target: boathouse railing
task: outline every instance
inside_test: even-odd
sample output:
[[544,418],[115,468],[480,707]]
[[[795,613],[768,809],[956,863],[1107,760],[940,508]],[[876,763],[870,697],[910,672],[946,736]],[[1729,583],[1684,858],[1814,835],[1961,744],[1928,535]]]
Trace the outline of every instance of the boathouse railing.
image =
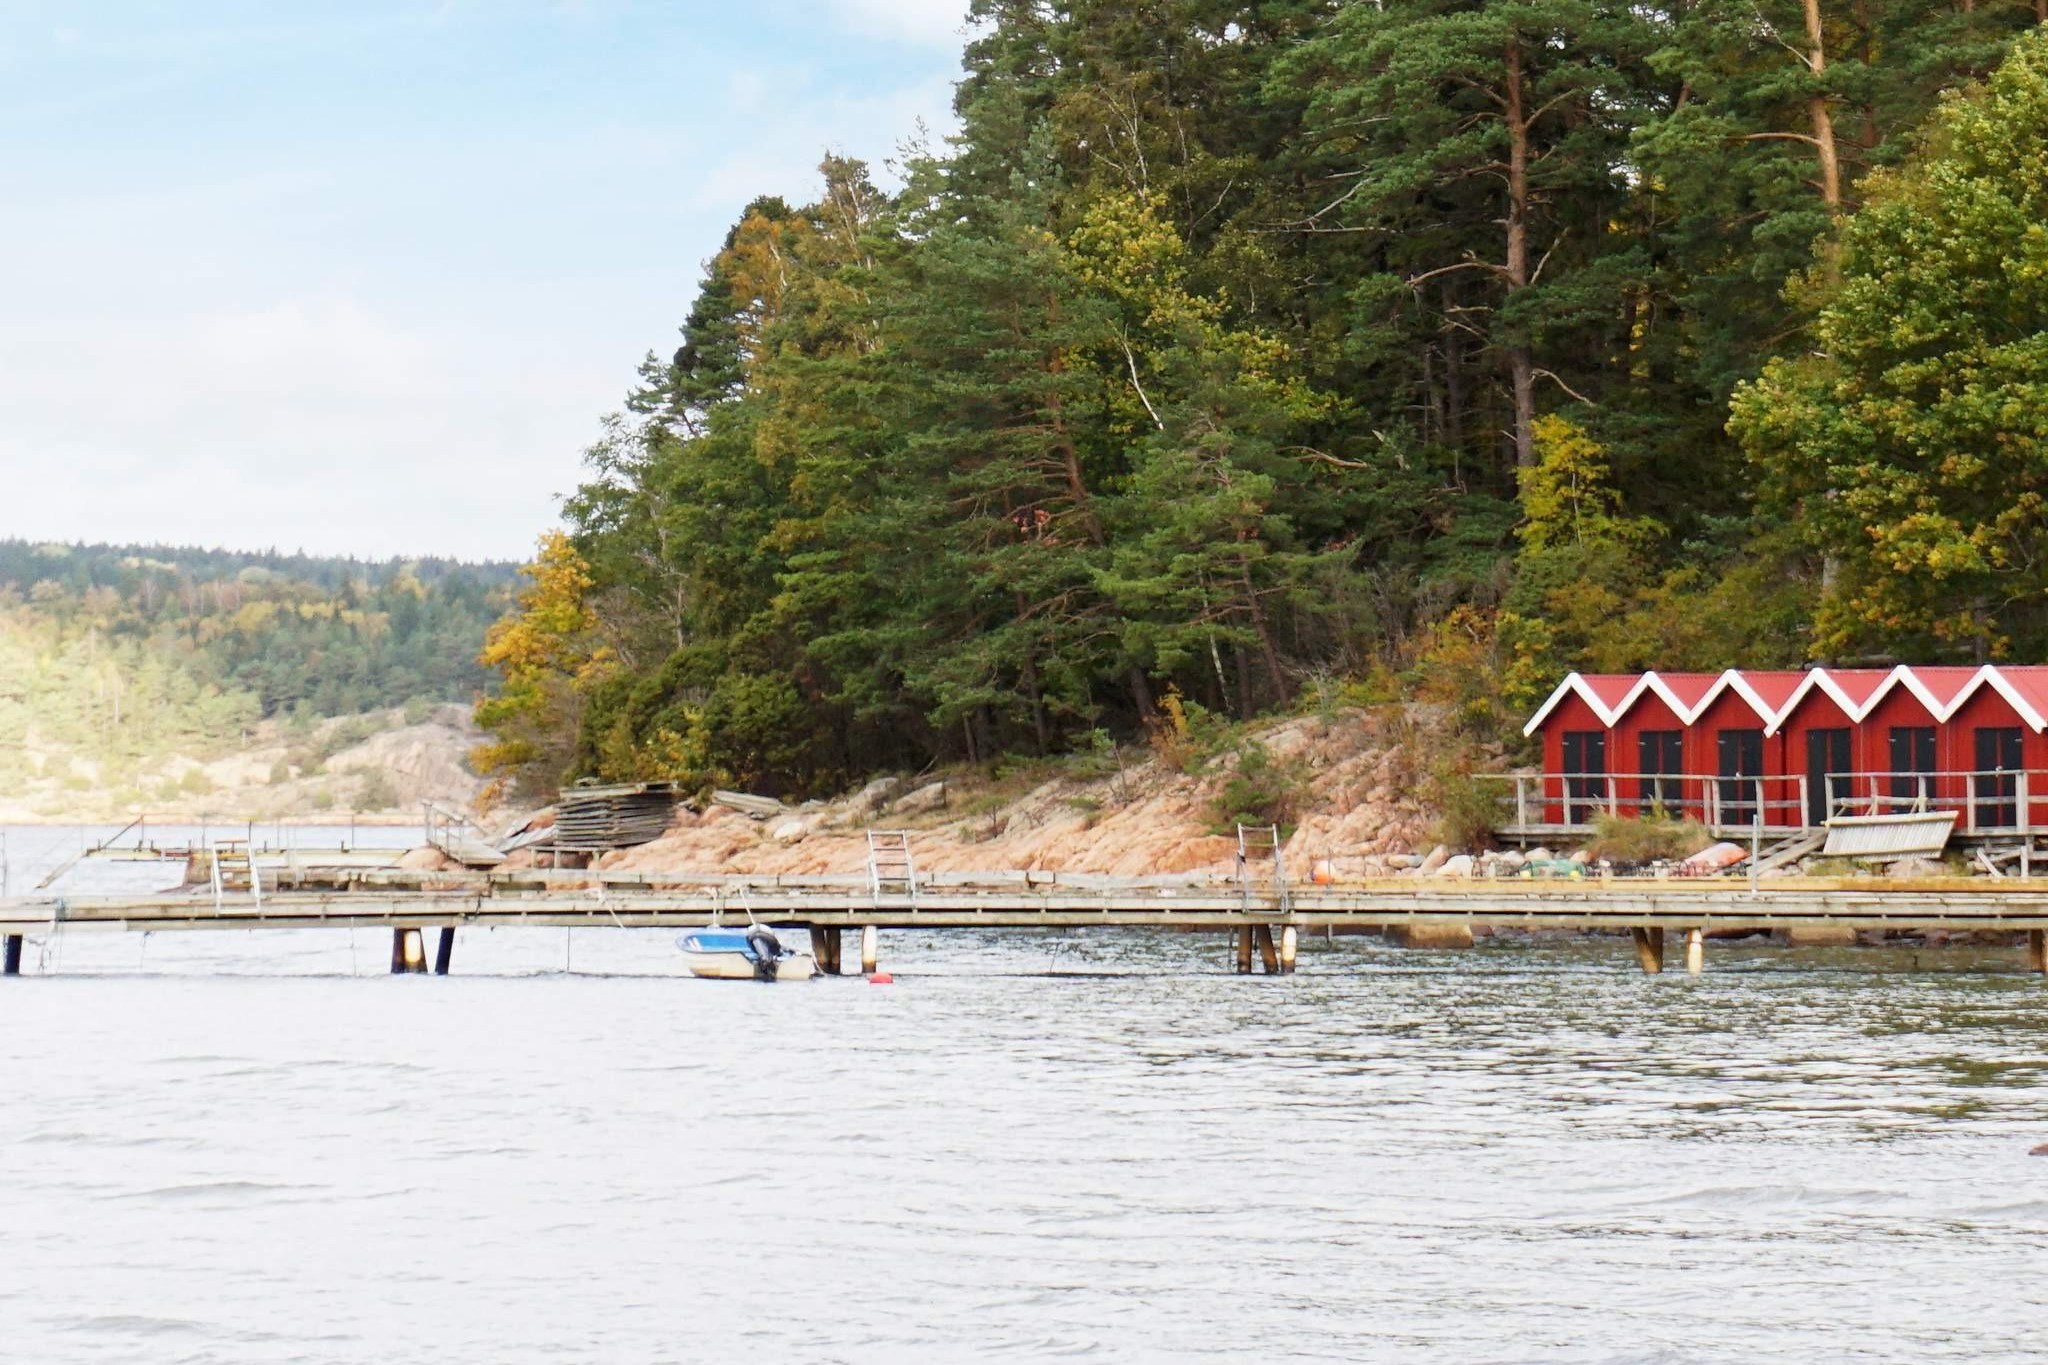
[[1817,790],[1807,774],[1743,775],[1616,772],[1508,774],[1481,778],[1498,784],[1500,829],[1533,833],[1588,826],[1600,817],[1631,817],[1655,812],[1692,819],[1719,831],[1747,831],[1759,822],[1771,831],[1812,830],[1834,817],[1955,811],[1957,833],[2029,836],[2047,824],[2048,808],[2048,770],[1969,770],[1823,774]]

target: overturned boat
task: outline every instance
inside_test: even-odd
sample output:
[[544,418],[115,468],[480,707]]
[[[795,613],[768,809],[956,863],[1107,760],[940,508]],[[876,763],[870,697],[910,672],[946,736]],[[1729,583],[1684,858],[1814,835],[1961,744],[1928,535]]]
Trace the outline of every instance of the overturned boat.
[[776,981],[807,980],[816,975],[818,968],[812,954],[787,949],[773,932],[759,925],[747,928],[708,928],[679,936],[677,943],[693,976],[708,979]]

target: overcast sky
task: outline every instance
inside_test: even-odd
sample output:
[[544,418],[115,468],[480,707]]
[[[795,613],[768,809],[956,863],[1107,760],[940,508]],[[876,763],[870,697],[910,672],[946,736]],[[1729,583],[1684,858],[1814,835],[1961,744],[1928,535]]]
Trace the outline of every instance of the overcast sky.
[[743,204],[760,192],[807,198],[826,148],[882,163],[923,123],[945,133],[966,0],[128,0],[0,1],[0,535],[356,553],[525,557],[647,350],[669,351],[704,263]]

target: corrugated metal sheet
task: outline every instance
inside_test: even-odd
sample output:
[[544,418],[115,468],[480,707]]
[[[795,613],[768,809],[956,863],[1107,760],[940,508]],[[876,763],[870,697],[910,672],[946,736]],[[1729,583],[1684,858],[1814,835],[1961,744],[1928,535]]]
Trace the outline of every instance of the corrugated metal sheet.
[[1957,815],[1955,811],[1849,817],[1837,817],[1826,822],[1827,835],[1823,855],[1858,858],[1938,855],[1945,847],[1953,831]]

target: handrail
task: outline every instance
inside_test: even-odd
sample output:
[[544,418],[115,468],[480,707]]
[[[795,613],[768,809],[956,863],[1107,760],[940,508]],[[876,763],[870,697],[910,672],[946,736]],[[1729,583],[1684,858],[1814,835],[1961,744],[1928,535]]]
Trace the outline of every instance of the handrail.
[[92,847],[92,852],[104,852],[130,831],[145,823],[147,816],[139,813],[119,830],[112,835]]
[[1925,771],[1881,770],[1822,774],[1818,791],[1806,771],[1738,775],[1624,770],[1601,772],[1559,771],[1473,774],[1475,781],[1513,784],[1499,795],[1504,809],[1513,808],[1512,828],[1588,824],[1594,814],[1636,814],[1656,808],[1699,819],[1714,829],[1745,829],[1760,819],[1770,829],[1813,828],[1835,816],[1957,811],[1962,831],[2034,832],[2037,802],[2048,806],[2048,769],[1966,768]]

